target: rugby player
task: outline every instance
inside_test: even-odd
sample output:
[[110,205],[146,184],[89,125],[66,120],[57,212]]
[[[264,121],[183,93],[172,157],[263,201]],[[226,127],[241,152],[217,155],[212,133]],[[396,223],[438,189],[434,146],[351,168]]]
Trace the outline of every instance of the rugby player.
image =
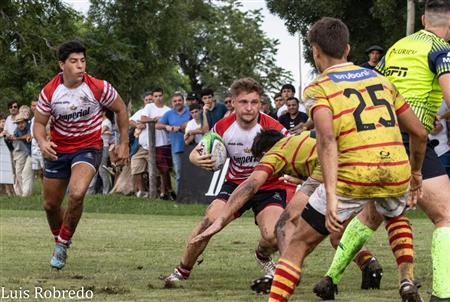
[[[298,231],[315,239],[304,243],[310,252],[319,243],[330,234],[325,226],[325,216],[309,206],[305,206],[310,196],[318,186],[322,178],[317,158],[315,132],[305,131],[296,136],[285,137],[279,132],[275,130],[264,130],[256,136],[252,146],[252,154],[260,161],[250,176],[233,192],[221,214],[208,229],[194,238],[192,242],[200,241],[213,235],[221,230],[232,220],[233,216],[259,189],[269,178],[275,176],[285,178],[284,174],[293,176],[298,179],[304,179],[308,177],[299,190],[289,202],[276,225],[276,233],[279,250],[282,254],[291,237],[292,233],[297,229],[297,225],[301,224]],[[361,289],[379,288],[382,275],[382,269],[378,262],[367,249],[363,248],[354,260],[363,272]],[[265,276],[254,281],[252,289],[258,292],[269,292],[273,276]],[[340,235],[332,239],[332,245],[336,248]]]
[[[319,185],[309,199],[309,205],[317,211],[326,216],[325,225],[331,233],[341,232],[344,227],[343,223],[369,203],[386,219],[388,234],[392,250],[397,261],[400,278],[400,295],[404,301],[422,301],[413,279],[413,264],[412,233],[408,220],[403,214],[406,204],[413,206],[421,192],[421,180],[420,173],[426,142],[426,132],[405,101],[389,81],[375,72],[347,62],[347,57],[350,50],[348,29],[342,21],[332,18],[322,18],[311,27],[308,37],[313,51],[313,57],[317,68],[321,73],[317,79],[305,89],[304,94],[317,131],[317,150],[324,183]],[[309,251],[307,243],[315,238],[297,229],[283,252],[277,266],[268,301],[287,301],[292,294],[301,274],[301,268],[304,257]],[[349,223],[338,246],[335,257],[339,257],[343,250],[359,251],[362,246],[352,241],[354,233],[363,233],[359,236],[370,237],[376,228],[362,216],[354,219]],[[411,158],[409,162],[402,142],[399,125],[410,134],[411,143]],[[334,298],[334,290],[331,296],[325,298]]]
[[[43,191],[44,207],[51,232],[55,240],[54,252],[50,262],[51,268],[62,269],[66,262],[68,248],[82,214],[84,197],[89,185],[97,170],[101,161],[102,149],[101,129],[102,119],[102,107],[106,107],[116,113],[117,121],[120,133],[120,142],[117,153],[118,159],[117,164],[124,164],[128,159],[128,119],[125,105],[116,91],[108,82],[94,78],[85,72],[86,64],[86,49],[79,41],[70,41],[61,45],[58,50],[59,67],[63,71],[56,75],[42,90],[39,96],[33,131],[45,160],[44,165]],[[66,209],[60,207],[68,187],[68,204]],[[52,121],[49,140],[47,137],[45,128],[51,117]]]
[[[450,40],[450,0],[428,0],[425,5],[425,13],[422,17],[422,22],[425,28],[396,42],[388,51],[376,69],[387,77],[397,88],[427,130],[431,130],[443,97],[450,107],[450,46],[446,41]],[[432,252],[433,280],[431,302],[450,301],[450,182],[445,170],[434,151],[432,145],[428,143],[421,173],[423,180],[423,198],[419,199],[418,205],[427,215],[436,227],[432,236]],[[327,275],[334,280],[339,279],[343,269],[337,271],[334,261]],[[407,150],[411,147],[406,133],[402,133],[404,143]],[[450,112],[448,112],[439,118],[448,118]]]
[[[269,116],[260,112],[263,89],[255,80],[248,78],[236,80],[232,85],[231,90],[234,113],[215,124],[212,130],[223,138],[230,161],[230,166],[226,175],[226,181],[223,185],[220,192],[209,206],[202,221],[190,234],[179,265],[175,268],[174,272],[165,279],[165,287],[174,287],[178,282],[188,278],[195,263],[206,247],[210,239],[209,237],[191,244],[191,240],[210,226],[222,212],[231,194],[253,171],[257,163],[251,152],[251,148],[254,137],[263,129],[268,128],[278,130],[287,136],[287,131],[280,123]],[[261,238],[255,253],[257,261],[268,275],[273,275],[275,266],[270,255],[277,250],[277,245],[274,231],[276,223],[286,204],[287,194],[293,193],[294,186],[289,186],[274,176],[264,184],[252,199],[234,213],[236,218],[243,214],[246,210],[252,209],[255,215],[255,220],[261,232]],[[214,162],[210,155],[200,155],[198,147],[190,153],[190,159],[192,163],[205,169],[211,170]]]

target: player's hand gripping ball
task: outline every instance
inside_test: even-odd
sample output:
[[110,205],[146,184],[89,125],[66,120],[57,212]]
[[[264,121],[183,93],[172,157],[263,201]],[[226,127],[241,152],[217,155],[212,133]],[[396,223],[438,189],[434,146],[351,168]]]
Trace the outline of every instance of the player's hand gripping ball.
[[214,171],[220,170],[226,162],[227,157],[227,153],[225,145],[223,140],[221,136],[212,132],[208,132],[210,133],[205,134],[202,139],[200,143],[200,151],[199,149],[201,155],[211,154],[211,158],[216,161],[213,168]]

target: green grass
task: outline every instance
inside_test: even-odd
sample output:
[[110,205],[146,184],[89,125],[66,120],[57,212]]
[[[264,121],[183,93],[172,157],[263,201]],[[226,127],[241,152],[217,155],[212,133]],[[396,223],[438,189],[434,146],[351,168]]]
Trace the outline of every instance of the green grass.
[[[89,196],[85,203],[85,210],[70,249],[67,266],[60,272],[51,271],[48,264],[53,245],[39,197],[23,198],[0,198],[0,286],[9,289],[32,289],[36,286],[47,288],[67,289],[84,287],[94,290],[94,301],[267,301],[267,296],[253,294],[249,289],[250,282],[261,275],[253,257],[253,251],[260,235],[250,214],[233,223],[213,239],[202,257],[204,261],[195,267],[190,279],[179,289],[165,290],[159,276],[169,274],[178,262],[186,238],[204,211],[205,205],[181,205],[171,202],[146,200],[119,196]],[[395,261],[389,249],[385,233],[381,228],[371,241],[369,245],[384,266],[385,273],[380,291],[359,291],[360,271],[353,265],[349,267],[339,288],[338,301],[399,301]],[[423,282],[422,294],[428,299],[431,282],[431,265],[430,248],[432,224],[419,213],[412,221],[415,234],[416,274]],[[334,254],[327,240],[306,259],[301,286],[297,289],[292,301],[319,301],[311,292],[311,288],[325,272]]]

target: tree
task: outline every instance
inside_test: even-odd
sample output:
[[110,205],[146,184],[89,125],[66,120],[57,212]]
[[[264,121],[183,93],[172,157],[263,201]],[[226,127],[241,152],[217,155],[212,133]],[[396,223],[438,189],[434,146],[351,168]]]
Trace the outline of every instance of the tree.
[[185,37],[190,37],[183,40],[177,55],[177,61],[183,72],[189,79],[192,89],[197,91],[207,86],[223,94],[235,79],[248,76],[256,79],[269,91],[278,91],[281,85],[292,80],[291,74],[276,65],[275,58],[279,41],[268,38],[261,29],[262,16],[259,10],[244,12],[239,9],[240,5],[236,0],[228,0],[215,5],[201,2],[187,10],[186,18],[183,29]]
[[[318,0],[314,1],[300,0],[266,0],[269,10],[273,13],[278,15],[285,20],[288,30],[292,33],[300,32],[303,38],[305,45],[309,45],[306,38],[309,27],[316,21],[325,16],[339,18],[348,26],[350,33],[350,40],[352,48],[349,59],[360,64],[368,60],[364,50],[371,45],[376,44],[387,48],[400,38],[404,36],[406,23],[406,9],[407,1],[387,0],[370,0],[366,1],[350,0],[335,1],[333,0]],[[305,47],[305,54],[307,59],[311,64],[313,62],[309,47]],[[416,8],[421,11],[423,4]],[[420,22],[416,21],[416,29]]]
[[36,99],[40,90],[58,70],[55,51],[58,45],[68,39],[75,39],[78,35],[81,17],[73,10],[58,0],[27,0],[2,2],[0,9],[0,61],[0,102],[4,107],[8,100],[14,99],[23,104],[29,104],[31,100]]

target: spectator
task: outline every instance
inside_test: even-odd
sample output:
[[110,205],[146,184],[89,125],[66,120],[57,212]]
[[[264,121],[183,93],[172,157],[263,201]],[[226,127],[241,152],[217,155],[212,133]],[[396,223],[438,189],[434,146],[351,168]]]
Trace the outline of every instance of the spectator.
[[8,102],[8,107],[10,114],[7,118],[6,117],[4,132],[5,130],[5,141],[10,151],[12,152],[16,143],[12,141],[12,139],[14,132],[16,128],[17,127],[15,123],[14,124],[15,119],[19,112],[19,107],[17,102],[15,101],[12,101]]
[[366,49],[366,52],[369,58],[368,62],[365,63],[360,66],[366,68],[373,70],[376,67],[381,58],[384,51],[385,50],[381,47],[377,45],[373,45]]
[[214,94],[213,90],[209,89],[204,89],[201,93],[201,100],[204,104],[203,109],[203,113],[201,117],[202,128],[204,133],[208,132],[220,119],[222,119],[227,111],[227,109],[224,104],[219,103],[218,104],[214,98]]
[[153,96],[152,91],[146,91],[143,96],[144,106],[146,105],[154,102],[153,100]]
[[[449,140],[450,133],[449,122],[444,119],[439,119],[441,120],[436,119],[435,122],[434,127],[430,133],[429,138],[431,142],[435,141],[435,145],[434,149],[439,159],[442,163],[445,168],[448,175],[450,178],[450,138]],[[437,114],[440,115],[439,116],[448,111],[445,101],[443,101],[441,106]]]
[[201,140],[203,136],[203,133],[200,121],[200,113],[202,110],[202,108],[200,104],[193,104],[189,106],[189,108],[192,118],[187,124],[186,126],[184,138],[185,144],[188,145],[192,143],[198,144]]
[[91,181],[88,190],[89,194],[95,193],[95,189],[98,177],[100,176],[102,183],[102,194],[105,195],[109,193],[111,189],[111,183],[112,183],[110,174],[108,170],[109,147],[112,142],[112,122],[108,119],[107,114],[107,109],[104,107],[102,116],[101,137],[103,142],[102,157],[100,166],[97,172]]
[[[281,95],[284,100],[284,102],[283,106],[278,109],[277,112],[277,117],[279,118],[287,112],[287,101],[290,97],[294,97],[295,93],[295,87],[291,84],[286,84],[282,86],[281,91]],[[306,108],[303,103],[299,103],[299,108],[298,110],[306,114]]]
[[[34,121],[35,120],[34,116],[31,120],[31,134],[32,138],[31,145],[31,152],[32,166],[33,174],[37,176],[41,181],[42,183],[44,168],[44,160],[42,154],[42,153],[36,140],[34,137],[33,131]],[[38,100],[33,100],[31,103],[31,110],[33,114],[34,115],[36,109],[37,101]],[[48,126],[47,133],[49,133],[49,128]]]
[[189,107],[194,104],[200,104],[198,96],[199,95],[195,92],[191,92],[187,94],[186,101],[186,106]]
[[293,128],[298,125],[302,123],[304,123],[308,120],[308,116],[304,113],[303,112],[299,112],[299,100],[295,97],[289,97],[287,100],[287,111],[284,115],[280,116],[279,121],[284,127],[292,133]]
[[270,116],[271,112],[270,101],[266,94],[261,97],[261,112],[262,112]]
[[285,101],[282,96],[281,93],[276,93],[274,96],[275,110],[271,112],[270,116],[274,118],[274,119],[278,119],[277,112],[285,103]]
[[[175,199],[176,197],[171,188],[170,174],[169,171],[172,165],[171,148],[170,141],[166,130],[157,129],[155,134],[156,160],[156,165],[160,175],[160,198],[166,200],[171,199]],[[163,89],[158,88],[153,91],[153,95],[154,103],[146,105],[140,118],[140,122],[145,123],[152,121],[157,122],[170,108],[164,105],[163,98]],[[148,135],[145,130],[146,136],[145,143],[140,145],[145,149],[145,157],[140,157],[145,159],[146,162],[148,158]],[[145,168],[147,164],[145,161],[143,170],[139,165],[137,166],[132,164],[132,175],[136,174],[136,170],[142,173],[146,171]],[[141,158],[140,163],[144,161]],[[144,151],[140,149],[141,153]],[[139,151],[135,154],[138,155]]]
[[14,196],[15,194],[13,185],[14,183],[14,176],[11,156],[10,151],[7,146],[5,142],[5,138],[6,134],[5,129],[6,116],[2,113],[0,113],[0,152],[1,156],[0,177],[0,194],[5,193],[9,196]]
[[227,110],[227,111],[224,116],[225,117],[229,116],[230,115],[234,112],[234,108],[232,102],[232,98],[230,93],[226,93],[224,99],[224,104]]
[[16,142],[13,154],[14,159],[16,176],[18,185],[15,189],[16,191],[16,195],[25,197],[30,196],[32,192],[33,176],[31,164],[31,133],[30,124],[25,116],[19,113],[15,118],[15,122],[17,126],[14,132],[12,139]]
[[[156,129],[165,129],[169,134],[171,145],[172,159],[176,177],[177,192],[179,189],[180,179],[181,175],[182,155],[184,152],[184,131],[188,122],[190,119],[190,113],[188,109],[184,104],[184,96],[180,93],[175,93],[172,97],[172,109],[164,114],[156,125]],[[177,196],[173,196],[175,200]]]

